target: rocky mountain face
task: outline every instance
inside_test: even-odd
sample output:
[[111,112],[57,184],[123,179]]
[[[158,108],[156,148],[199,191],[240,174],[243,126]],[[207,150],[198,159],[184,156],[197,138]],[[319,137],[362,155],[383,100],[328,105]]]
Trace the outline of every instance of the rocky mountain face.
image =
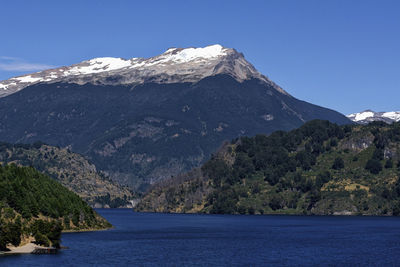
[[100,207],[113,205],[113,203],[119,204],[112,207],[123,206],[129,204],[128,200],[132,198],[130,190],[117,184],[98,172],[95,166],[87,161],[83,156],[72,152],[65,148],[60,148],[39,143],[31,144],[33,145],[0,143],[0,164],[16,164],[22,166],[31,166],[51,177],[70,190],[76,193],[92,206]]
[[388,112],[375,112],[371,110],[366,110],[364,111],[359,113],[355,113],[347,115],[348,118],[354,122],[361,124],[367,124],[374,121],[382,121],[387,123],[391,123],[400,121],[400,111]]
[[235,50],[216,45],[204,48],[169,49],[161,55],[147,59],[136,58],[128,60],[109,58],[98,58],[70,66],[14,78],[0,82],[2,94],[0,101],[0,141],[31,143],[38,141],[69,148],[90,158],[97,168],[119,182],[141,191],[148,185],[200,165],[226,140],[245,135],[251,136],[260,133],[270,133],[276,130],[288,130],[299,126],[312,119],[325,119],[341,124],[352,123],[349,119],[337,112],[296,99],[260,73]]
[[400,215],[400,123],[388,125],[377,121],[367,125],[353,125],[339,126],[328,122],[315,120],[307,123],[298,129],[287,132],[275,132],[268,136],[260,135],[251,138],[243,137],[226,144],[208,161],[204,165],[189,172],[153,185],[135,209],[139,211],[154,212],[196,213],[247,214],[355,215]]

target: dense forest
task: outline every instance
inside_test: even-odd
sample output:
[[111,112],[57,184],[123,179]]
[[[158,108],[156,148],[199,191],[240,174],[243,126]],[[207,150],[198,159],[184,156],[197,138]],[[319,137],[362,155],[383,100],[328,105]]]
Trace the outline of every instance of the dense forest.
[[65,188],[62,185],[31,167],[19,167],[14,164],[8,165],[0,165],[0,250],[5,250],[8,243],[17,246],[22,242],[34,237],[36,243],[41,245],[58,247],[60,243],[61,230],[104,229],[111,227],[111,225],[84,202],[79,196]]
[[113,208],[117,208],[129,204],[128,200],[132,198],[132,193],[129,189],[114,182],[97,170],[95,166],[89,162],[86,158],[79,154],[71,152],[69,149],[50,146],[41,142],[36,142],[32,144],[13,144],[0,142],[0,163],[7,164],[13,163],[24,166],[32,166],[41,172],[46,174],[77,194],[93,207],[94,206],[103,207],[107,205]]
[[226,144],[208,161],[201,168],[153,186],[139,204],[137,209],[143,211],[220,213],[237,214],[314,214],[327,215],[331,214],[360,215],[400,215],[400,123],[388,124],[381,122],[376,122],[365,126],[357,125],[338,126],[327,121],[314,120],[291,132],[277,131],[268,136],[243,137]]

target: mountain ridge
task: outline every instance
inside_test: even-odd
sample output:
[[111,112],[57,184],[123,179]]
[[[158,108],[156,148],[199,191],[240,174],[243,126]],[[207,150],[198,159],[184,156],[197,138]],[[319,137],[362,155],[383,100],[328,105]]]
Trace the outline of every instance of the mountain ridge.
[[221,74],[229,74],[240,82],[246,80],[253,78],[257,78],[270,85],[282,93],[289,94],[280,87],[256,70],[253,65],[246,60],[243,54],[238,52],[234,49],[222,47],[221,45],[213,45],[202,48],[170,48],[160,55],[148,58],[134,58],[128,59],[108,57],[96,58],[83,61],[77,64],[42,71],[12,78],[0,82],[0,97],[4,97],[19,91],[28,86],[40,83],[45,83],[66,82],[80,84],[91,83],[101,85],[130,84],[140,84],[148,81],[159,83],[194,82],[198,81],[206,77]]

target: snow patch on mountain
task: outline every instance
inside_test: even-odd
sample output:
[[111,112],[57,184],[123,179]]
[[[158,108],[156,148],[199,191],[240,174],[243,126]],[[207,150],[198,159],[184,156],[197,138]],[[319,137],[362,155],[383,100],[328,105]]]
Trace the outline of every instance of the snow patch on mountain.
[[226,55],[228,49],[224,48],[220,45],[216,44],[218,45],[214,45],[202,48],[189,48],[181,50],[177,48],[168,49],[163,55],[163,59],[160,61],[165,62],[172,61],[181,63],[183,62],[187,62],[198,59],[208,59],[215,58],[221,56]]
[[396,122],[400,121],[400,111],[384,112],[376,112],[369,110],[364,111],[359,113],[355,113],[347,115],[348,118],[355,122],[362,124],[366,124],[370,122],[377,121],[383,121],[389,123]]
[[97,58],[82,62],[81,64],[75,66],[64,72],[65,77],[66,76],[71,75],[76,75],[89,74],[107,71],[115,70],[131,66],[132,65],[130,61],[131,60],[126,60],[121,58],[103,57],[101,58]]
[[[40,81],[44,80],[42,79],[44,78],[35,78],[29,75],[27,76],[23,76],[15,78],[13,78],[13,80],[24,83],[34,83]],[[14,84],[16,84],[15,82]]]
[[382,116],[393,120],[397,122],[398,121],[400,121],[400,112],[386,112],[382,114]]
[[374,112],[368,111],[363,112],[354,114],[354,121],[359,121],[364,120],[370,117],[373,117],[374,116]]

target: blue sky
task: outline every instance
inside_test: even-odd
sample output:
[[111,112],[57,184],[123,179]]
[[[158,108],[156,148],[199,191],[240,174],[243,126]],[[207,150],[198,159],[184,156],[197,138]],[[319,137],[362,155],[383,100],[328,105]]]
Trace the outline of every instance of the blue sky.
[[370,108],[376,111],[400,110],[400,1],[333,0],[329,1],[309,0],[241,1],[206,0],[198,1],[100,1],[37,1],[1,0],[0,5],[0,80],[54,66],[70,65],[94,57],[110,56],[126,58],[139,57],[150,57],[161,53],[170,47],[196,47],[219,43],[223,46],[237,48],[262,73],[266,75],[295,97],[316,104],[334,109],[345,114]]

